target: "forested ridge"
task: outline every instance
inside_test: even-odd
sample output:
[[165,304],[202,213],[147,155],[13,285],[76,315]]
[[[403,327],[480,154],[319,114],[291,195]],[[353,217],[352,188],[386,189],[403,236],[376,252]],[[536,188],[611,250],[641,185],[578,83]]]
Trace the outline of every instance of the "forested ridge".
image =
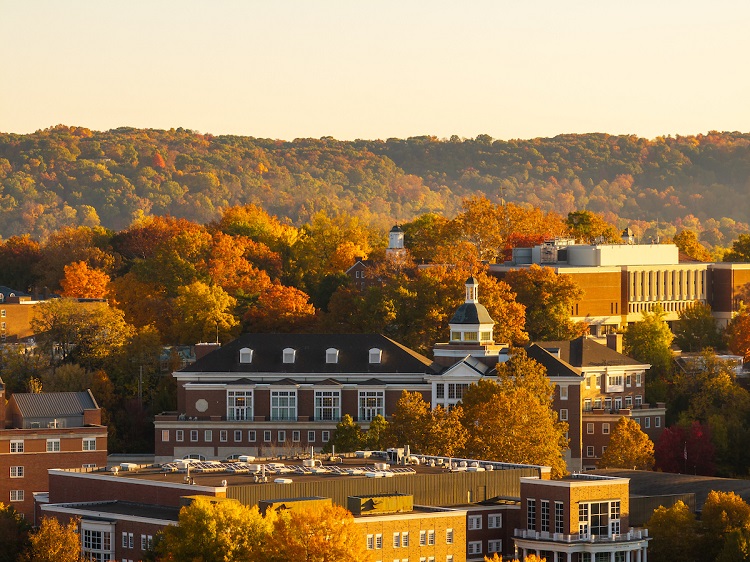
[[492,202],[508,201],[566,214],[579,209],[593,210],[615,224],[640,224],[643,232],[651,221],[659,220],[669,235],[682,228],[695,229],[707,246],[726,245],[747,227],[750,217],[750,133],[731,132],[649,139],[601,134],[565,135],[544,139],[500,141],[482,134],[474,139],[419,137],[381,141],[339,141],[329,138],[286,141],[235,136],[215,136],[179,129],[169,131],[127,128],[98,132],[78,127],[58,126],[28,135],[0,134],[0,237],[28,234],[41,239],[65,226],[102,226],[116,230],[124,229],[136,219],[148,215],[170,215],[204,224],[217,219],[224,208],[253,202],[273,214],[300,225],[321,210],[333,215],[343,211],[379,228],[432,211],[449,217],[458,213],[464,197],[485,194]]

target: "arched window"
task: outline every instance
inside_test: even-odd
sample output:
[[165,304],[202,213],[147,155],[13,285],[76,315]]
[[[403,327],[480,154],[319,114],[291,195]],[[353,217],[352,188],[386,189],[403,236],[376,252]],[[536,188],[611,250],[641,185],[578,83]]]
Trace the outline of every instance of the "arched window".
[[295,362],[296,350],[292,348],[285,348],[283,351],[283,363],[290,364]]
[[369,364],[377,364],[381,363],[382,354],[382,350],[378,348],[371,348],[369,351]]

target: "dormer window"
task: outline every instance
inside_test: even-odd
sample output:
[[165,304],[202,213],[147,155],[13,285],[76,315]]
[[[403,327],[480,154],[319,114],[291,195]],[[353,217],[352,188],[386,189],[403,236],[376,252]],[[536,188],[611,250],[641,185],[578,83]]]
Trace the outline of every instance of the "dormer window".
[[326,351],[326,363],[330,364],[337,363],[338,363],[338,360],[339,350],[335,348],[328,348]]
[[283,351],[283,363],[288,364],[294,363],[295,361],[296,354],[296,350],[292,348],[285,348]]
[[239,352],[239,362],[241,363],[248,364],[252,363],[253,354],[253,350],[249,348],[242,348]]
[[369,364],[377,364],[381,363],[382,354],[382,350],[378,348],[373,348],[369,350]]

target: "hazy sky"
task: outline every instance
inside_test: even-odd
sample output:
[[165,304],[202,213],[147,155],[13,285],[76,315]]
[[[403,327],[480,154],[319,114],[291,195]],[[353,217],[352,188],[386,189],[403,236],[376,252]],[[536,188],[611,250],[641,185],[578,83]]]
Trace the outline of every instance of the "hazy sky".
[[571,132],[631,133],[651,138],[659,135],[704,133],[710,130],[750,131],[750,0],[631,0],[359,1],[93,0],[0,0],[0,131],[25,133],[62,123],[102,130],[123,126],[158,128],[183,127],[203,132],[286,139],[331,136],[341,139],[367,139],[424,135],[473,137],[481,133],[502,139],[547,136]]

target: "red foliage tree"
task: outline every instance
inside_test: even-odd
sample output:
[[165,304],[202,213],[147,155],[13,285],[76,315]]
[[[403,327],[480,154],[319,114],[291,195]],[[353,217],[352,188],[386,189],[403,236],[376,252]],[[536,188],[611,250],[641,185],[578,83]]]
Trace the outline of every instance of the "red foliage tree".
[[655,447],[655,468],[664,472],[679,473],[691,473],[710,476],[716,472],[714,463],[715,451],[708,426],[694,420],[690,426],[675,425],[665,429]]

